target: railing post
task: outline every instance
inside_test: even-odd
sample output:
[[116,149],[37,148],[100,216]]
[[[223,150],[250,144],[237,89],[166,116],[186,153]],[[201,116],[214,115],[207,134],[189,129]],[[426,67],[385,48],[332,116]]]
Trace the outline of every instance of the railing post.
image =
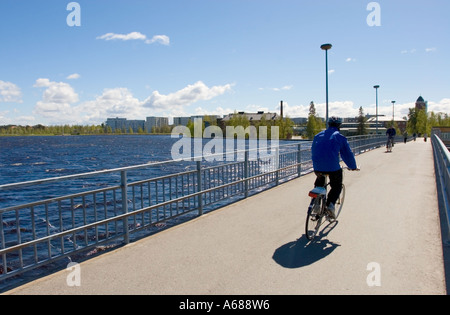
[[276,175],[276,186],[280,185],[279,184],[279,148],[277,145],[275,152],[275,159]]
[[298,144],[297,161],[298,166],[297,167],[298,177],[301,177],[301,144]]
[[201,161],[197,161],[197,193],[199,193],[197,197],[198,203],[198,214],[199,216],[203,215],[203,206],[202,195],[200,192],[202,191],[202,187],[201,168]]
[[[121,171],[121,184],[122,202],[122,206],[123,214],[127,214],[128,212],[128,205],[127,186],[128,188],[127,181],[127,172],[125,171]],[[123,222],[125,235],[124,236],[124,243],[127,244],[129,243],[129,234],[128,221],[128,217],[125,217]]]
[[246,149],[245,154],[244,172],[244,176],[245,182],[244,181],[245,198],[249,197],[248,196],[248,186],[249,168],[249,153],[248,149]]

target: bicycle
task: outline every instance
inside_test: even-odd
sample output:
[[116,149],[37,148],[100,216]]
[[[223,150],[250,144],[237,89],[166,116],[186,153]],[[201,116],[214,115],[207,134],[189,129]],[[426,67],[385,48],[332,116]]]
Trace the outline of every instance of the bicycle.
[[[338,218],[341,213],[345,198],[345,186],[346,185],[342,184],[342,189],[339,197],[335,204],[335,218],[332,218],[326,206],[327,196],[327,188],[329,185],[328,179],[328,175],[324,174],[326,179],[326,183],[325,187],[317,187],[310,191],[308,195],[312,198],[310,205],[309,204],[305,227],[305,233],[308,240],[312,241],[315,237],[319,231],[321,226],[328,221],[330,224],[336,222]],[[359,167],[355,170],[359,171]],[[345,169],[350,169],[346,167]]]
[[395,139],[392,138],[388,139],[386,147],[387,148],[387,152],[392,152],[392,149],[394,145],[394,140]]

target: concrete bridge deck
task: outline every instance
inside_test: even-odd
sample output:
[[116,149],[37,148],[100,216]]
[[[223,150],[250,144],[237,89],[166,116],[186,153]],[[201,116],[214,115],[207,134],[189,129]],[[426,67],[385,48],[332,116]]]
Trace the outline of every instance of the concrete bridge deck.
[[345,204],[338,223],[326,231],[316,243],[308,243],[303,234],[307,207],[310,200],[307,194],[314,181],[314,175],[310,174],[170,229],[84,262],[80,263],[81,286],[69,287],[66,280],[70,272],[65,270],[13,289],[5,294],[226,294],[253,295],[304,294],[446,294],[445,276],[438,203],[431,143],[419,139],[408,144],[398,143],[391,154],[382,148],[357,156],[357,162],[363,167],[361,172],[345,172],[344,179],[347,189]]

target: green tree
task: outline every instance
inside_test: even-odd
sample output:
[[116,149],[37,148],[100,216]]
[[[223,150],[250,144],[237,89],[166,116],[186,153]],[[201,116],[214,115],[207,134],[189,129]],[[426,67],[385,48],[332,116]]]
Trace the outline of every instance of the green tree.
[[357,120],[358,124],[357,129],[357,134],[360,135],[365,135],[368,133],[367,126],[367,119],[364,115],[363,109],[362,106],[359,109],[359,115]]
[[421,134],[429,133],[427,129],[428,126],[427,121],[427,116],[425,112],[425,110],[419,110],[417,114],[417,123],[416,125],[417,131],[420,135]]
[[417,126],[417,113],[415,108],[410,108],[409,110],[407,126],[407,132],[411,134],[418,133]]
[[235,111],[228,123],[228,124],[226,125],[235,127],[240,126],[242,126],[244,129],[250,126],[250,122],[247,116],[242,114],[240,114]]
[[313,100],[310,104],[309,114],[306,129],[306,134],[307,138],[311,140],[313,139],[315,135],[325,128],[325,125],[320,118],[316,116],[316,112],[314,103]]
[[293,132],[293,128],[294,124],[290,118],[289,117],[283,118],[281,117],[276,121],[275,125],[279,127],[279,138],[282,139],[290,139],[292,136]]

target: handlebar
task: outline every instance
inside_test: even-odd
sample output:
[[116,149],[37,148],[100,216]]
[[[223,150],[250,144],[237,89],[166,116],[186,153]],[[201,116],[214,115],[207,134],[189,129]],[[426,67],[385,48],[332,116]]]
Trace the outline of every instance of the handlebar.
[[350,171],[360,171],[361,169],[360,165],[359,167],[358,165],[356,169],[351,169],[348,167],[344,167],[342,168]]

